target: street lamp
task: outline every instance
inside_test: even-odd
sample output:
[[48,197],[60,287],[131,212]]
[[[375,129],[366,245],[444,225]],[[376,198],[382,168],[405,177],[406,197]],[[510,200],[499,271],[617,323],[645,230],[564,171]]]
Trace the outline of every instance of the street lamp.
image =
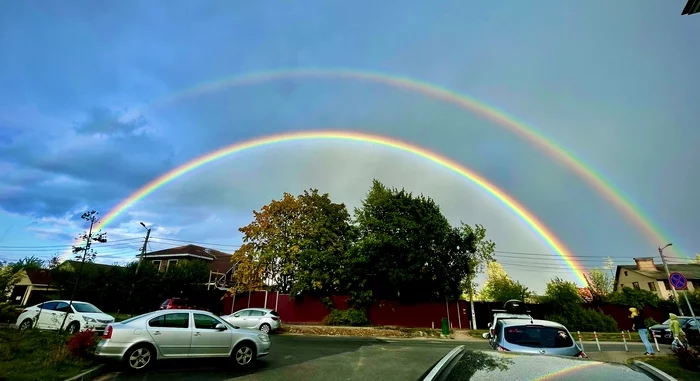
[[658,251],[660,256],[667,275],[667,282],[669,282],[669,286],[671,287],[672,293],[674,297],[675,302],[678,308],[680,315],[684,315],[682,309],[680,305],[680,301],[678,300],[678,296],[674,286],[670,284],[670,272],[667,263],[663,254],[664,249],[673,245],[672,243],[669,243],[662,247],[658,247]]

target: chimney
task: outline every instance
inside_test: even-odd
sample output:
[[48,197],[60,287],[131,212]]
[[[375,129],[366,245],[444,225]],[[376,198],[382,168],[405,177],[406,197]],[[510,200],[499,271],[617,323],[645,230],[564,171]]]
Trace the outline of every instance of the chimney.
[[647,257],[645,258],[634,258],[635,262],[636,262],[637,270],[642,271],[657,271],[657,268],[652,257]]

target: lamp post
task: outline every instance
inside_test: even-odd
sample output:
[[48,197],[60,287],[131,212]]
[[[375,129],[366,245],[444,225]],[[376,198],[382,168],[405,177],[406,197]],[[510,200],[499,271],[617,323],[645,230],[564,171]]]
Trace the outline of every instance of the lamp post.
[[[669,243],[662,247],[658,247],[658,252],[661,257],[664,268],[667,275],[667,282],[671,283],[670,282],[670,273],[663,251],[666,248],[673,245],[672,243]],[[671,287],[672,293],[680,315],[683,315],[683,313],[677,293],[675,289],[676,288],[669,284]]]

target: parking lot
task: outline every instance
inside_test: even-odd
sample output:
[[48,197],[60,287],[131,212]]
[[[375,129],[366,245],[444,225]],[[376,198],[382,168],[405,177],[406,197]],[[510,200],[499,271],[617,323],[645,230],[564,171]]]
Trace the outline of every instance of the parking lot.
[[[464,345],[471,349],[489,350],[487,341],[457,342],[453,340],[412,340],[306,336],[272,335],[273,345],[271,355],[256,362],[251,368],[244,371],[231,369],[226,362],[196,361],[162,361],[147,373],[139,374],[121,373],[114,371],[99,378],[100,381],[134,381],[138,380],[161,381],[217,381],[230,380],[255,381],[372,380],[418,380],[422,374],[451,349],[458,345]],[[625,352],[622,343],[600,343],[604,354]],[[597,349],[594,344],[586,349],[594,360],[611,361],[596,353]],[[630,347],[630,356],[643,351],[643,346],[633,343]]]

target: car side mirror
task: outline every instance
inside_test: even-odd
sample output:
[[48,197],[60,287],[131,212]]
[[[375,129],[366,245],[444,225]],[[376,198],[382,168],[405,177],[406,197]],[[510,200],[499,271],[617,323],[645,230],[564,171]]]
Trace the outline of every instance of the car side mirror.
[[241,315],[238,314],[234,314],[233,317],[238,317]]
[[217,323],[219,324],[216,324],[215,329],[219,331],[223,331],[227,329],[225,325],[221,323]]
[[489,334],[488,332],[484,332],[482,335],[482,338],[487,339],[489,338]]
[[488,328],[491,328],[492,324],[490,321],[487,325]]

